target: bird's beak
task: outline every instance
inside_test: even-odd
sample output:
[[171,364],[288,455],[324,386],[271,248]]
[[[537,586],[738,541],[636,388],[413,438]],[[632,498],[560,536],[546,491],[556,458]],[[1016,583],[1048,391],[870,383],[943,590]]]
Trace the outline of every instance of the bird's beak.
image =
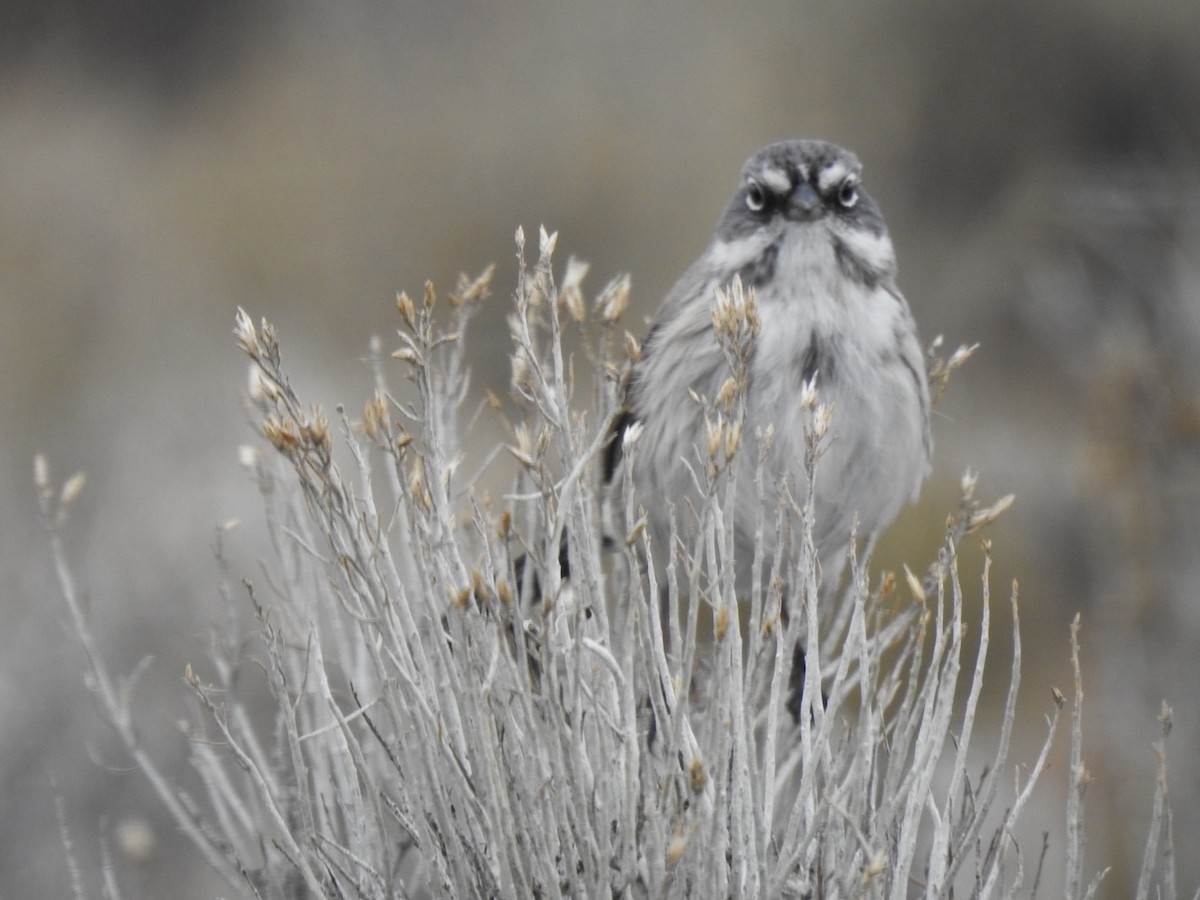
[[802,182],[793,189],[789,199],[791,208],[805,218],[810,217],[821,205],[821,199],[812,186],[806,182]]

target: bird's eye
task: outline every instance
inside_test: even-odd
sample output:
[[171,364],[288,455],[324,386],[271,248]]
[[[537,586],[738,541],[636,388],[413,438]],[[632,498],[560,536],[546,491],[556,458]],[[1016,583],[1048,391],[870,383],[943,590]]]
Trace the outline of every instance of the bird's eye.
[[859,197],[858,183],[856,179],[852,178],[847,178],[842,183],[839,189],[837,198],[840,206],[845,209],[851,209],[857,204]]
[[747,208],[753,212],[759,212],[763,210],[766,204],[766,196],[762,187],[756,181],[749,181],[746,188],[746,195],[745,200]]

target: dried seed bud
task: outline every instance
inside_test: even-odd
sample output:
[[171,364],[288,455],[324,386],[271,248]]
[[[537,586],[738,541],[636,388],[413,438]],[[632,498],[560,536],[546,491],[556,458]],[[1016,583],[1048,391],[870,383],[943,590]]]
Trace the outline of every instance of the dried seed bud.
[[264,318],[261,322],[259,333],[260,341],[268,350],[277,349],[277,336],[275,327]]
[[978,473],[973,473],[969,467],[964,473],[960,482],[960,491],[965,499],[970,499],[974,493],[978,478]]
[[615,323],[622,317],[628,305],[631,291],[631,280],[628,274],[621,274],[608,283],[597,298],[594,305],[603,321],[610,324]]
[[694,758],[689,764],[688,769],[690,785],[693,792],[699,794],[704,788],[708,780],[708,776],[705,768],[702,762],[699,758]]
[[143,818],[135,816],[121,819],[115,827],[113,833],[116,846],[124,858],[137,865],[143,865],[151,861],[157,849],[156,835],[150,824]]
[[894,595],[897,584],[897,579],[894,571],[888,570],[883,573],[879,591],[881,599],[888,600]]
[[50,473],[48,463],[44,455],[40,453],[36,453],[34,460],[34,478],[35,486],[45,495],[49,495],[50,491]]
[[726,460],[731,460],[736,455],[741,439],[743,426],[741,420],[735,422],[731,422],[726,430],[724,451]]
[[733,402],[738,392],[738,382],[733,376],[729,376],[723,383],[717,394],[715,401],[716,405],[724,407],[728,410],[732,409]]
[[478,569],[473,569],[471,573],[471,591],[476,601],[482,604],[486,604],[490,602],[492,594],[482,575]]
[[524,466],[529,469],[533,469],[537,466],[533,458],[523,453],[515,447],[509,445],[507,448],[512,455]]
[[863,870],[862,879],[862,883],[865,887],[886,871],[887,865],[886,857],[882,854],[876,854]]
[[514,430],[514,435],[517,441],[517,447],[524,453],[529,455],[532,451],[532,444],[527,425],[523,423],[519,423]]
[[817,373],[815,371],[813,376],[808,380],[803,383],[800,400],[802,407],[806,409],[813,409],[817,406],[818,396],[816,386]]
[[631,332],[626,332],[624,339],[626,356],[632,362],[638,362],[642,357],[642,346],[636,337]]
[[548,233],[544,226],[539,226],[539,254],[542,260],[548,260],[553,254],[556,247],[558,236],[558,232]]
[[723,417],[718,413],[716,421],[706,418],[705,425],[706,439],[705,443],[707,454],[710,460],[715,460],[722,447],[724,427]]
[[67,480],[62,489],[60,501],[64,507],[70,505],[78,496],[84,488],[86,481],[86,475],[82,472],[77,472]]
[[328,421],[319,405],[312,408],[312,421],[301,425],[301,435],[312,446],[328,454],[331,446],[331,439],[328,428]]
[[300,441],[291,419],[282,419],[276,414],[272,413],[264,419],[261,426],[264,436],[279,452],[290,455],[298,449]]
[[496,592],[500,602],[506,606],[511,606],[513,602],[513,593],[506,579],[501,578],[496,581]]
[[414,304],[407,294],[402,291],[397,294],[396,299],[397,308],[402,320],[406,327],[410,330],[414,329],[416,324],[416,316]]
[[643,422],[638,421],[633,423],[626,428],[622,436],[622,448],[624,452],[630,451],[637,443],[645,430],[645,426]]
[[418,455],[414,457],[409,474],[409,491],[414,496],[420,495],[425,489],[425,485],[424,462],[422,457]]
[[625,540],[625,545],[630,548],[639,541],[647,528],[647,520],[645,515],[638,519],[633,528],[627,536]]
[[514,436],[516,443],[515,449],[513,447],[514,454],[521,458],[528,459],[531,466],[534,453],[533,442],[526,424],[521,422],[514,429]]
[[761,322],[758,316],[756,296],[753,290],[745,290],[740,276],[735,276],[726,289],[716,288],[712,313],[712,320],[718,339],[725,345],[729,345],[742,356],[761,329]]
[[471,588],[468,586],[456,590],[451,599],[451,603],[453,607],[461,611],[466,610],[471,593]]
[[247,313],[239,305],[235,315],[235,327],[233,332],[241,349],[253,359],[257,359],[259,354],[258,341],[253,322]]
[[819,439],[823,438],[828,432],[832,422],[833,416],[833,410],[831,406],[824,404],[820,404],[815,411],[813,422],[813,431],[815,436]]
[[589,269],[589,264],[571,255],[568,261],[559,291],[560,300],[576,322],[581,323],[585,320],[587,311],[582,292],[581,283]]
[[364,412],[363,423],[366,434],[374,441],[378,441],[381,435],[387,432],[388,428],[386,404],[382,395],[378,391],[364,406]]
[[582,324],[586,319],[587,312],[581,291],[576,290],[566,293],[560,293],[559,297],[560,301],[566,308],[573,321]]
[[926,599],[926,594],[923,585],[910,569],[906,563],[904,569],[907,582],[910,590],[915,598],[921,603],[925,603]]
[[717,610],[714,622],[714,635],[718,641],[723,640],[727,634],[730,618],[729,609],[727,605],[723,605]]
[[489,264],[482,273],[473,280],[469,280],[465,274],[460,274],[455,293],[450,295],[451,304],[456,306],[473,304],[487,297],[490,292],[490,284],[495,268],[494,264]]
[[677,830],[668,843],[667,854],[667,861],[670,866],[676,865],[682,857],[686,849],[687,843],[686,838],[681,830]]
[[970,345],[962,345],[951,356],[947,363],[947,367],[950,371],[956,369],[965,363],[974,353],[978,349],[980,345],[977,343]]
[[992,523],[1012,506],[1016,495],[1009,494],[995,502],[992,506],[982,509],[975,510],[970,514],[967,524],[967,533],[971,533]]

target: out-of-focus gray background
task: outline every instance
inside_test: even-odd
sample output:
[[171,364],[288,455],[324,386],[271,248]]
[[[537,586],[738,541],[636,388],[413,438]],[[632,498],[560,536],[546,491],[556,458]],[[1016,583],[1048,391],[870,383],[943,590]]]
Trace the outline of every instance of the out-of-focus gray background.
[[[171,724],[186,713],[183,665],[204,656],[204,631],[219,609],[210,545],[218,523],[241,518],[231,549],[235,574],[256,574],[259,504],[235,452],[252,434],[239,404],[246,372],[230,334],[236,304],[276,323],[302,395],[357,410],[370,387],[362,357],[370,334],[394,329],[393,293],[499,263],[494,311],[476,330],[476,385],[506,385],[504,307],[517,224],[558,228],[561,248],[591,260],[593,289],[621,270],[633,273],[632,329],[707,240],[744,157],[764,141],[793,136],[829,138],[857,150],[898,245],[902,282],[925,337],[983,344],[938,411],[936,470],[920,504],[904,515],[877,554],[877,565],[922,564],[932,552],[965,468],[979,470],[984,498],[1016,492],[1017,508],[993,530],[996,595],[1020,577],[1026,661],[1015,762],[1031,763],[1054,685],[1069,690],[1068,622],[1083,613],[1089,871],[1113,865],[1101,896],[1128,897],[1150,817],[1159,698],[1174,705],[1171,772],[1178,848],[1200,846],[1200,232],[1200,14],[1193,0],[1149,4],[755,3],[310,2],[10,0],[0,11],[0,584],[0,897],[63,897],[70,888],[55,817],[56,794],[93,896],[103,835],[129,896],[211,897],[219,888],[176,834],[99,718],[81,681],[83,655],[68,634],[30,484],[34,451],[46,452],[58,476],[89,472],[67,541],[103,645],[123,673],[148,653],[155,657],[136,694],[146,741],[172,770],[187,749]],[[1052,831],[1051,856],[1060,855],[1066,743],[1060,744],[1027,842]],[[1200,859],[1185,851],[1178,861],[1183,889],[1200,884]],[[978,555],[969,556],[963,578],[975,585]]]

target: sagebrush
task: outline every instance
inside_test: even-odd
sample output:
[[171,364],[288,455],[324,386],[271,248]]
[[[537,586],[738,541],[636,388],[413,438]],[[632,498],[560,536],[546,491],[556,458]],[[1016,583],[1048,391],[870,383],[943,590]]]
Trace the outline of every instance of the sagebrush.
[[[303,404],[288,384],[275,331],[239,312],[234,334],[255,368],[252,404],[266,443],[246,452],[274,543],[264,576],[224,590],[228,604],[251,603],[258,629],[242,635],[230,615],[213,631],[211,658],[185,671],[198,705],[190,759],[205,791],[193,797],[166,778],[140,743],[128,684],[107,672],[59,543],[66,511],[82,480],[55,491],[43,461],[36,474],[64,591],[99,703],[176,821],[233,892],[247,897],[1024,897],[1037,895],[1047,852],[1060,855],[1067,898],[1092,896],[1100,878],[1084,873],[1079,661],[1071,717],[1071,783],[1063,833],[1035,848],[1017,845],[1018,823],[1044,769],[1066,700],[1045,691],[1047,722],[1040,754],[1013,767],[1008,758],[1017,712],[1021,645],[1016,587],[1011,592],[1012,659],[988,659],[992,617],[987,556],[979,579],[960,580],[955,547],[1004,509],[976,504],[968,477],[941,551],[922,576],[870,575],[868,559],[853,559],[843,584],[822,586],[814,560],[810,489],[830,416],[814,416],[804,484],[794,485],[779,509],[762,506],[752,595],[735,596],[731,517],[737,484],[723,476],[734,453],[758,453],[771,434],[742,434],[737,403],[717,411],[695,472],[705,497],[698,530],[680,531],[670,549],[650,545],[630,473],[637,460],[636,429],[625,442],[617,492],[599,476],[627,358],[640,349],[620,325],[630,282],[616,278],[589,303],[582,290],[585,267],[573,260],[558,283],[551,266],[556,238],[542,231],[535,261],[522,261],[509,321],[513,381],[481,405],[468,386],[472,318],[489,296],[491,270],[440,300],[430,285],[419,300],[399,296],[399,348],[371,347],[376,386],[360,415]],[[1162,744],[1160,786],[1139,896],[1174,896],[1173,853]],[[976,728],[983,683],[1006,679],[1006,701],[989,743]],[[266,670],[275,707],[265,713],[240,698],[238,677],[255,664]],[[483,415],[503,421],[508,440],[482,454],[471,442],[471,426]],[[494,497],[483,485],[497,468],[516,462],[513,489]],[[938,393],[961,355],[930,361]],[[745,294],[723,297],[733,317],[753,314]],[[108,870],[105,894],[120,896],[119,877]]]

